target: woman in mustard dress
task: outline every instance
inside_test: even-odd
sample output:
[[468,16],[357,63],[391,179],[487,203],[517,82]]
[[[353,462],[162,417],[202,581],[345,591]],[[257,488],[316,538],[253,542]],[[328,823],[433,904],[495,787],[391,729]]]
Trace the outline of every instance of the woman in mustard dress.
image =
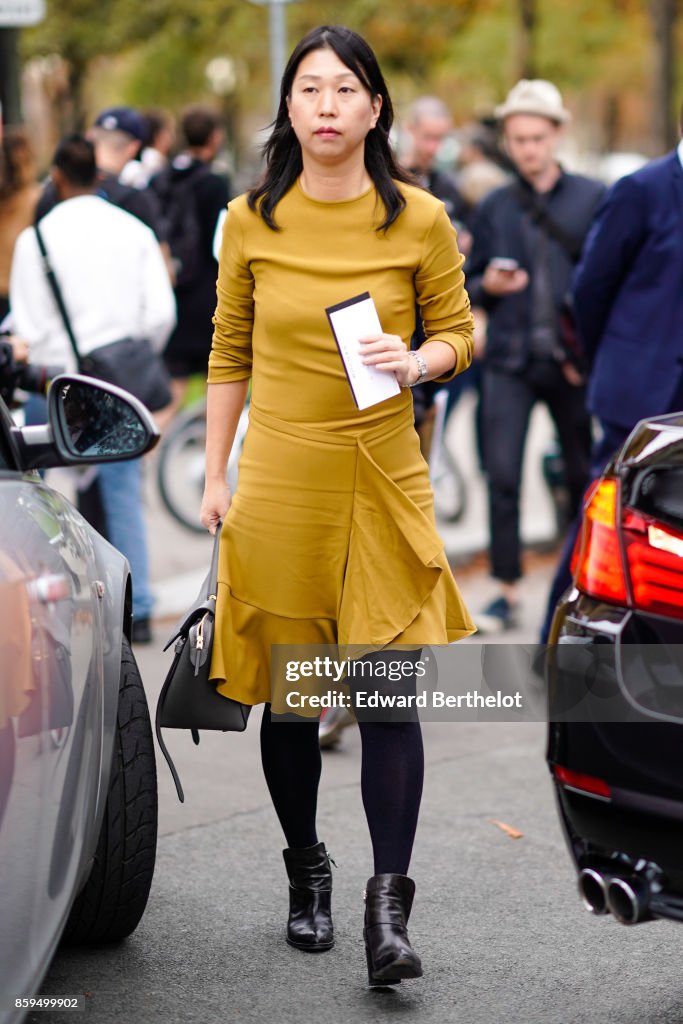
[[[264,704],[260,738],[265,778],[288,845],[283,853],[290,884],[287,941],[298,949],[320,952],[333,946],[330,858],[316,831],[316,801],[321,768],[317,710],[300,710],[297,723],[281,724],[290,707],[285,688],[271,681],[277,645],[308,645],[309,652],[337,650],[376,667],[397,644],[414,664],[406,685],[415,692],[415,666],[422,646],[451,643],[474,631],[437,534],[428,471],[413,424],[411,387],[419,380],[447,380],[471,364],[473,325],[455,234],[441,202],[415,185],[396,163],[388,140],[393,114],[386,86],[372,50],[360,36],[345,27],[313,29],[296,47],[283,76],[279,111],[266,150],[266,172],[257,188],[229,203],[219,264],[218,299],[208,381],[206,484],[200,519],[212,532],[222,519],[216,629],[211,671],[221,694],[249,704]],[[405,929],[416,887],[407,874],[422,794],[423,752],[419,719],[413,710],[404,721],[373,720],[356,706],[357,683],[349,682],[362,740],[361,790],[373,847],[374,873],[366,885],[364,934],[370,985],[387,985],[423,974]],[[368,291],[374,301],[383,331],[358,340],[364,362],[397,379],[398,394],[362,410],[357,407],[325,310]],[[252,382],[249,426],[239,466],[239,484],[233,499],[226,485],[226,463],[250,378]],[[427,337],[417,354],[408,351],[418,303]]]

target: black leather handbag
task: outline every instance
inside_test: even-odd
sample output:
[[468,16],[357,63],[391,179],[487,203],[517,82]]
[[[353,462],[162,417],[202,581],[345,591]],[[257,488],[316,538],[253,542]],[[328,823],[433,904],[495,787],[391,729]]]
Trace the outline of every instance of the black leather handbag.
[[143,402],[151,412],[155,412],[167,406],[172,400],[169,372],[159,354],[155,352],[149,339],[122,338],[99,347],[84,355],[80,353],[69,315],[38,224],[34,224],[34,229],[43,262],[43,268],[75,356],[79,372],[102,380],[128,391]]
[[166,407],[171,401],[170,379],[167,369],[147,338],[140,339],[124,338],[102,346],[79,358],[79,372],[115,385],[131,393],[142,401],[150,411],[155,412]]
[[242,732],[246,728],[251,706],[223,696],[209,678],[214,633],[219,547],[221,528],[219,523],[215,536],[211,566],[197,599],[176,626],[164,648],[166,651],[175,641],[175,656],[165,680],[157,703],[155,725],[157,740],[171,771],[180,802],[184,802],[184,794],[177,772],[161,734],[161,728],[190,729],[195,744],[199,744],[199,729]]

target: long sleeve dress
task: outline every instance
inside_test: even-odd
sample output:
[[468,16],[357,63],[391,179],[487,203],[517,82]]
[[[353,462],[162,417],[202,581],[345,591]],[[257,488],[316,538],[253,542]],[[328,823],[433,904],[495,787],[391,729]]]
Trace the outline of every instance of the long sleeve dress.
[[472,356],[473,322],[454,230],[440,201],[416,187],[400,185],[408,204],[388,231],[377,231],[385,210],[373,187],[352,200],[320,201],[306,195],[297,181],[276,207],[274,232],[241,196],[229,204],[220,258],[209,384],[252,378],[250,420],[239,465],[239,481],[221,535],[216,626],[210,673],[222,694],[251,705],[272,700],[273,713],[286,713],[281,690],[271,689],[271,644],[334,645],[359,653],[393,644],[417,647],[450,643],[476,631],[451,572],[436,526],[428,472],[415,430],[410,389],[362,411],[356,407],[325,309],[368,291],[373,298],[383,330],[409,341],[415,327],[415,303],[420,307],[427,340],[441,340],[455,348],[456,366],[443,380],[468,368]]

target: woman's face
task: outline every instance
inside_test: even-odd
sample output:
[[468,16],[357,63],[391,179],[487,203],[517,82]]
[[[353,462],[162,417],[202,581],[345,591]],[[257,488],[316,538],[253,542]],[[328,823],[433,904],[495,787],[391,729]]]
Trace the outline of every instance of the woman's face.
[[373,97],[353,72],[329,48],[310,52],[299,64],[287,102],[291,124],[301,146],[304,159],[308,156],[324,164],[340,164],[359,151],[364,152],[365,137],[377,123],[381,107],[381,96]]

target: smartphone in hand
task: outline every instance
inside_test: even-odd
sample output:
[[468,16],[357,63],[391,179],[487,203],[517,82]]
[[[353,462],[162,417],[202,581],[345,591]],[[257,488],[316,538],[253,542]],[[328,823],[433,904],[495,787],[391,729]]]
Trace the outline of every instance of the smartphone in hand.
[[512,274],[521,268],[518,261],[512,258],[500,257],[495,257],[490,260],[489,265],[491,268],[500,272]]

